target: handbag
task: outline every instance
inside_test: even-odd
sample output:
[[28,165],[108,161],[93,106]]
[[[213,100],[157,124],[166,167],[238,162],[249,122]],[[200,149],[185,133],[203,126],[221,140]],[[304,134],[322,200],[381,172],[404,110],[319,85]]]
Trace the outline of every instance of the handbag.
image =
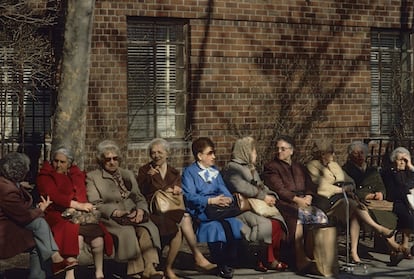
[[251,205],[250,207],[249,199],[245,197],[245,196],[240,193],[237,193],[237,192],[233,194],[235,200],[239,208],[242,212],[251,210]]
[[317,272],[325,277],[335,277],[339,272],[339,267],[337,247],[337,232],[336,227],[319,227],[310,227],[305,233],[305,250],[307,255],[311,259],[315,261]]
[[98,210],[94,209],[93,210],[89,212],[77,210],[73,208],[67,208],[66,210],[62,212],[61,216],[66,219],[75,224],[85,225],[86,224],[98,224],[101,216],[101,214]]
[[143,223],[145,223],[149,221],[149,215],[145,210],[144,213],[142,221],[139,223],[134,222],[126,215],[125,215],[121,217],[111,216],[112,219],[120,225],[123,226],[139,226]]
[[174,194],[170,192],[167,192],[163,190],[157,190],[153,195],[150,202],[150,212],[153,213],[165,213],[169,211],[185,211],[184,199],[182,194]]
[[205,209],[205,213],[208,219],[213,220],[223,220],[227,218],[235,217],[242,213],[242,212],[238,206],[235,202],[234,202],[229,205],[229,206],[225,207],[212,204],[207,205]]
[[271,206],[269,205],[264,201],[260,199],[253,198],[249,198],[248,200],[253,212],[254,212],[259,215],[265,217],[270,217],[281,214],[280,213],[279,211],[275,206]]
[[246,198],[243,194],[239,193],[234,193],[235,200],[239,208],[242,212],[248,211],[252,211],[261,216],[268,217],[274,216],[279,214],[279,213],[278,209],[274,206],[270,206],[264,201],[260,199],[252,198]]

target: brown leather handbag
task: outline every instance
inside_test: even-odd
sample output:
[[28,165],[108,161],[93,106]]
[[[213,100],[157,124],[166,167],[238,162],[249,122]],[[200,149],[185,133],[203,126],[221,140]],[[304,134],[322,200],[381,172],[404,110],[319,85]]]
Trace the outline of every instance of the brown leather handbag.
[[153,213],[165,213],[169,211],[184,211],[185,209],[184,201],[183,196],[182,194],[175,194],[161,190],[157,190],[153,195],[150,202],[150,212]]

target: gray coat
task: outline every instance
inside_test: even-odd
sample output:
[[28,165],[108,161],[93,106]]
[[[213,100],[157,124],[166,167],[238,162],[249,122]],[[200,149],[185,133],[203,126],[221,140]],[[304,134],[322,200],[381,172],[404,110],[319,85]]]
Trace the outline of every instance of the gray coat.
[[[238,192],[249,198],[255,198],[263,200],[266,195],[273,195],[277,198],[277,194],[264,185],[255,169],[253,175],[247,164],[241,162],[236,159],[232,159],[222,171],[222,175],[226,185],[232,193]],[[247,241],[258,242],[263,242],[269,244],[272,242],[272,227],[270,219],[259,215],[251,211],[247,211],[237,217],[246,225],[242,227],[242,232]],[[281,213],[271,217],[280,221],[285,231],[287,232],[287,227]],[[261,184],[261,188],[257,186]]]
[[[122,199],[118,186],[113,179],[111,174],[101,169],[99,169],[89,172],[86,179],[88,200],[92,203],[96,205],[97,209],[102,213],[101,218],[106,227],[116,240],[116,250],[115,259],[118,261],[125,261],[136,258],[141,252],[137,243],[137,238],[133,226],[121,226],[110,217],[115,209],[131,211],[134,208],[143,210],[148,213],[148,205],[145,198],[141,193],[134,175],[131,171],[120,168],[121,175],[124,181],[126,188],[131,191],[129,195],[126,199]],[[148,230],[152,238],[154,246],[160,249],[160,242],[159,231],[153,222],[150,221],[140,224]]]

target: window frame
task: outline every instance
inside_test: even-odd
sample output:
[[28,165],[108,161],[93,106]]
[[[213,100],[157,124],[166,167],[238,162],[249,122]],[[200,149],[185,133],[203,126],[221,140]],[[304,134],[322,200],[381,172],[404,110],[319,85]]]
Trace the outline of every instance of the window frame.
[[413,95],[413,36],[410,31],[400,30],[378,29],[371,29],[370,71],[371,69],[371,119],[370,132],[371,136],[378,136],[385,137],[394,136],[404,129],[401,124],[404,117],[401,107],[402,103]]
[[[145,142],[156,137],[162,137],[168,140],[185,140],[188,127],[187,115],[189,63],[188,47],[189,31],[189,24],[187,20],[162,18],[128,17],[127,22],[128,33],[127,38],[127,65],[128,131],[128,142],[133,143]],[[162,32],[177,31],[170,36],[174,38],[169,42]],[[143,50],[150,52],[150,58],[139,54]],[[150,32],[148,37],[140,36],[139,32]],[[160,35],[165,40],[159,40]],[[149,39],[143,41],[141,37]],[[144,64],[145,59],[150,62]],[[136,78],[144,75],[145,78]],[[145,66],[145,72],[141,69]],[[171,58],[170,54],[176,55]],[[139,82],[143,80],[149,82]]]

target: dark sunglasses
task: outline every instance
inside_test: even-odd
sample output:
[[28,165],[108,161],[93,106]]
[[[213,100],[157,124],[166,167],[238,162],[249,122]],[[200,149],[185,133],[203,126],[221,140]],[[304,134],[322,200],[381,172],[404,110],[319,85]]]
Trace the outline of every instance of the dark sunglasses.
[[104,157],[104,161],[106,162],[110,162],[111,160],[116,161],[118,161],[118,156],[113,156],[115,157]]

